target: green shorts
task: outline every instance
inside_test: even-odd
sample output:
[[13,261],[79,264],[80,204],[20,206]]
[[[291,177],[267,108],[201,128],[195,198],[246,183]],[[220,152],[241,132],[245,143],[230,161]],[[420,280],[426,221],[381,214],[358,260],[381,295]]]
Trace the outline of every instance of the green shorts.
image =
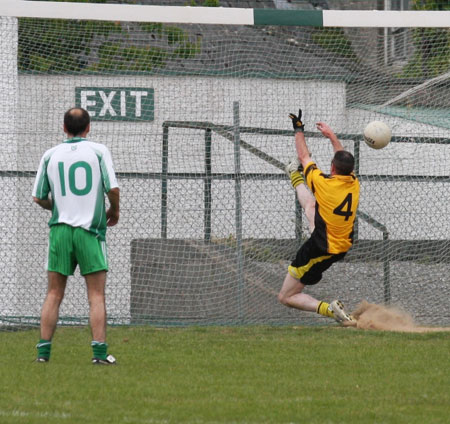
[[73,275],[77,265],[79,265],[81,275],[84,275],[100,271],[108,271],[107,253],[105,241],[100,241],[95,234],[88,231],[80,227],[74,227],[64,224],[58,224],[50,227],[47,270],[57,272],[66,276]]

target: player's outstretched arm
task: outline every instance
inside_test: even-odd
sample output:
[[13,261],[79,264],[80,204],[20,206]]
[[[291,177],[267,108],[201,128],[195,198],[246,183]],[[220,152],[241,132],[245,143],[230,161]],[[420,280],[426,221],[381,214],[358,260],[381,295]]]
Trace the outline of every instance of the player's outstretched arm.
[[310,154],[306,144],[304,133],[304,125],[302,121],[301,122],[302,111],[303,110],[299,109],[298,116],[292,113],[288,114],[291,119],[295,133],[295,141],[297,154],[300,161],[304,168],[311,160]]
[[324,122],[317,122],[316,125],[317,129],[326,137],[331,141],[334,152],[336,152],[344,149],[340,141],[337,137],[336,135],[330,127]]

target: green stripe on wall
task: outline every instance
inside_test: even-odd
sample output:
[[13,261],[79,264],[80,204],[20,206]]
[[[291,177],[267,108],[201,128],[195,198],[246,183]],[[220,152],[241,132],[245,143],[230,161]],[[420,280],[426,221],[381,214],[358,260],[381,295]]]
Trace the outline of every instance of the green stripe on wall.
[[279,25],[302,26],[306,26],[323,27],[323,13],[319,10],[284,10],[262,9],[254,9],[254,25]]

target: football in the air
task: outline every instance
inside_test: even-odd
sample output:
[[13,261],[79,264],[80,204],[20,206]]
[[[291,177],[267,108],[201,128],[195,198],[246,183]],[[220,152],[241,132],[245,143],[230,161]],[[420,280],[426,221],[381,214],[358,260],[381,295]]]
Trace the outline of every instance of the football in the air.
[[390,127],[382,121],[371,121],[365,128],[363,134],[364,140],[368,146],[374,149],[379,149],[383,148],[390,142],[392,133]]

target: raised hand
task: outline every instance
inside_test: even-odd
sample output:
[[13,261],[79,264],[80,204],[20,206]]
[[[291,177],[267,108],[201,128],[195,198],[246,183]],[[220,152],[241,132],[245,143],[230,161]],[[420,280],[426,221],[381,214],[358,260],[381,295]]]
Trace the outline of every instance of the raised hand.
[[291,118],[293,126],[295,132],[304,132],[304,125],[302,121],[301,122],[302,111],[303,110],[299,109],[298,116],[292,113],[289,114],[290,119]]

